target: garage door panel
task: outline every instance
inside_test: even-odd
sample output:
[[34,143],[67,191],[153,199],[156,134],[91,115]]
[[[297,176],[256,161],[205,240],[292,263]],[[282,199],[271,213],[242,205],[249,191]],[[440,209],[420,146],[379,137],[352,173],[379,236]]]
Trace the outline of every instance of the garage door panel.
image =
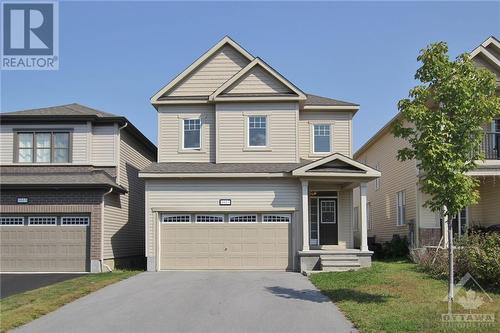
[[219,224],[202,224],[198,223],[184,224],[160,224],[161,234],[160,246],[161,252],[160,269],[277,269],[282,270],[289,269],[290,260],[289,237],[291,224],[279,224],[273,225],[260,223],[237,224],[228,222]]
[[1,252],[0,256],[1,270],[5,272],[9,271],[16,272],[47,271],[45,272],[58,271],[88,271],[88,266],[89,250],[88,227],[62,226],[4,226],[0,227],[1,241]]

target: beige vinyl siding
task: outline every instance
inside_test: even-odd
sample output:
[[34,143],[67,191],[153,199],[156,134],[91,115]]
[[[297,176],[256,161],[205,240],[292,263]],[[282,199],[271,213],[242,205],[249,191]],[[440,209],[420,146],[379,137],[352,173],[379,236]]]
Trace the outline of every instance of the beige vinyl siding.
[[353,205],[353,193],[352,189],[347,191],[339,191],[338,204],[339,215],[338,228],[338,237],[339,245],[344,245],[347,249],[353,248],[353,232],[352,223],[353,215],[352,217]]
[[127,189],[128,193],[122,195],[112,194],[105,195],[104,208],[104,259],[139,255],[143,255],[144,251],[144,217],[145,194],[144,181],[138,177],[138,172],[154,161],[154,156],[147,150],[133,137],[125,130],[121,130],[120,137],[120,152],[118,176],[117,180],[119,184]]
[[480,199],[478,204],[470,207],[469,212],[469,222],[470,226],[480,225],[481,226],[487,226],[495,224],[500,224],[500,209],[499,205],[500,197],[500,183],[493,178],[495,177],[487,177],[480,179],[480,185],[479,189],[480,193]]
[[[148,256],[155,256],[155,232],[154,223],[156,218],[152,210],[156,210],[168,212],[175,212],[176,210],[201,212],[205,211],[232,212],[262,212],[267,210],[292,209],[299,211],[301,206],[300,183],[295,179],[228,179],[224,180],[202,179],[189,180],[185,179],[173,179],[171,180],[147,180],[146,184],[148,215],[147,227],[148,233]],[[219,199],[232,199],[232,206],[219,206]],[[294,225],[300,227],[300,214],[294,214]]]
[[[158,162],[215,162],[215,111],[213,105],[177,105],[175,106],[161,106],[158,111],[159,133],[159,141]],[[202,128],[201,151],[183,151],[182,146],[182,120],[186,118],[201,118]]]
[[174,96],[207,96],[214,92],[219,87],[249,63],[249,60],[242,55],[230,45],[226,45],[208,59],[195,70],[186,78],[182,81],[167,95]]
[[20,129],[27,130],[59,129],[68,129],[72,130],[72,163],[79,164],[89,163],[88,152],[88,148],[89,132],[87,124],[56,124],[44,125],[18,124],[10,125],[2,124],[0,131],[0,164],[9,164],[14,162],[14,130]]
[[[371,146],[356,159],[374,168],[379,163],[382,175],[380,179],[380,189],[375,191],[375,181],[369,182],[368,187],[367,201],[371,202],[371,206],[373,219],[373,228],[367,232],[369,237],[376,236],[376,241],[379,242],[389,241],[395,233],[403,236],[407,236],[408,232],[408,225],[396,226],[397,212],[397,192],[405,190],[406,196],[406,222],[412,220],[416,221],[416,186],[417,178],[416,165],[414,160],[400,162],[397,158],[397,151],[405,146],[406,142],[399,138],[394,138],[391,133],[385,133]],[[359,192],[355,191],[354,197],[359,196]]]
[[495,75],[497,81],[500,81],[500,73],[487,59],[486,60],[482,54],[478,54],[474,59],[474,61],[478,67],[487,69]]
[[440,222],[439,217],[437,213],[433,212],[428,208],[424,206],[425,202],[431,197],[428,194],[418,191],[417,195],[419,196],[418,200],[420,212],[419,210],[419,224],[420,228],[429,228],[440,229]]
[[115,164],[116,158],[116,144],[118,136],[116,135],[117,129],[116,125],[111,125],[99,126],[93,125],[92,128],[91,145],[92,143],[91,152],[91,160],[93,164],[98,165],[111,165]]
[[[252,163],[265,162],[269,163],[276,162],[296,162],[297,160],[296,134],[297,136],[296,125],[298,114],[298,103],[250,103],[246,104],[238,103],[225,103],[216,105],[217,118],[218,154],[218,163],[243,162]],[[246,123],[249,115],[267,115],[268,137],[267,139],[268,147],[264,149],[259,149],[247,148],[247,127]]]
[[256,66],[247,73],[230,87],[224,91],[224,94],[231,94],[262,93],[289,93],[292,91],[290,89],[265,70],[260,66]]
[[352,113],[348,112],[342,112],[330,110],[326,111],[301,111],[299,121],[299,147],[300,157],[305,159],[318,158],[325,155],[313,155],[313,137],[311,132],[311,128],[313,124],[317,123],[332,124],[332,135],[333,145],[332,143],[333,152],[337,152],[350,157],[352,156],[351,145],[351,129]]

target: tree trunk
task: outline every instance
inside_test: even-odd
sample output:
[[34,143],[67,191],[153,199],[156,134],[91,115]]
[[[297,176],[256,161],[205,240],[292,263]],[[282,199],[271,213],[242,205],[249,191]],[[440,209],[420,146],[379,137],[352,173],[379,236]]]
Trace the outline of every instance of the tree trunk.
[[448,293],[448,313],[451,313],[453,301],[454,295],[453,297],[454,291],[454,267],[453,244],[453,226],[452,222],[449,218],[449,214],[445,214],[445,223],[447,223],[448,231],[448,252],[449,270]]

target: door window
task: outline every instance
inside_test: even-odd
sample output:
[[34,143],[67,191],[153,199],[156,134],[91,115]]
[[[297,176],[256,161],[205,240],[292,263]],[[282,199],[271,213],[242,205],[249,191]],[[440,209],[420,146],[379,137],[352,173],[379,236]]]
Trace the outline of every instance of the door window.
[[337,223],[336,218],[336,201],[334,200],[321,200],[320,203],[320,207],[321,223]]

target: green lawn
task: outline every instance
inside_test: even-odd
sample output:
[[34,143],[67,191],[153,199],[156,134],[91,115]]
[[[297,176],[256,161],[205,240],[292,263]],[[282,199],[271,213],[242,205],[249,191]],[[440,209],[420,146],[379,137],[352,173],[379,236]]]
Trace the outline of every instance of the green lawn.
[[[422,272],[417,271],[415,264],[404,262],[374,262],[371,268],[353,272],[321,273],[313,274],[310,278],[313,284],[322,291],[325,295],[329,296],[361,332],[500,332],[500,293],[488,293],[494,302],[485,302],[475,313],[495,313],[495,323],[491,325],[467,324],[449,324],[441,322],[441,314],[447,313],[447,304],[441,300],[447,295],[447,285],[446,281],[435,279]],[[454,303],[453,313],[469,313],[469,310],[463,309],[461,305]]]
[[0,332],[4,332],[27,323],[83,296],[102,288],[106,286],[130,277],[140,272],[138,271],[115,271],[109,273],[91,274],[65,281],[41,288],[8,297],[0,300]]

